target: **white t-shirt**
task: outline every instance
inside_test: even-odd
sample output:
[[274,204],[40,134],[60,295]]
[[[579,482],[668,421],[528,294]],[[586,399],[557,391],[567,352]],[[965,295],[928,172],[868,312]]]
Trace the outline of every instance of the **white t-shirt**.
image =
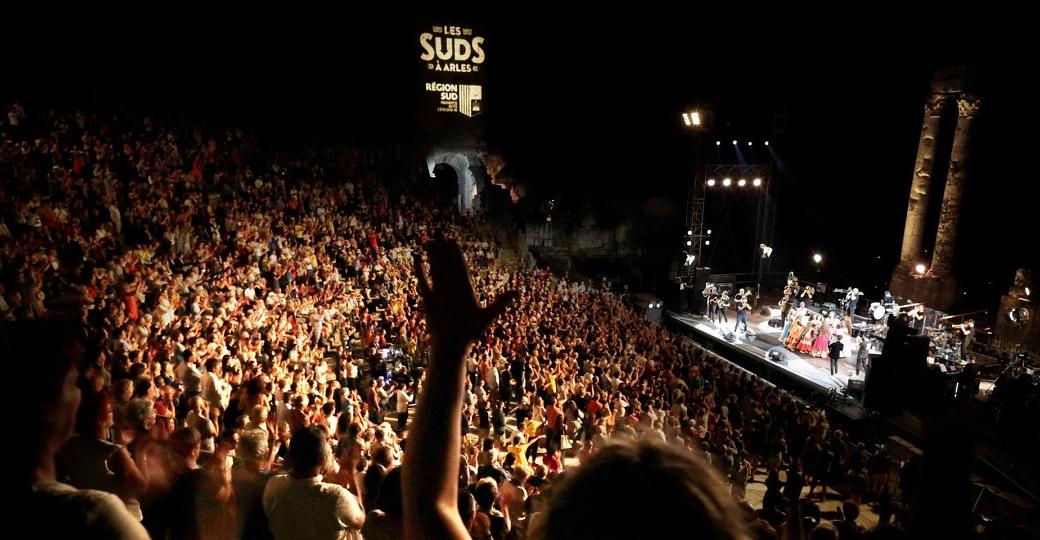
[[396,413],[402,413],[407,412],[409,404],[410,396],[403,390],[395,390],[396,404]]
[[270,479],[265,488],[262,500],[265,513],[269,520],[269,527],[277,540],[296,539],[341,539],[362,540],[360,531],[365,516],[355,496],[340,485],[322,482],[322,476],[304,479],[297,479],[287,475],[280,475]]
[[[33,536],[44,538],[74,537],[81,538],[148,539],[148,534],[141,524],[128,512],[123,501],[111,493],[93,490],[79,490],[69,485],[54,481],[41,481],[33,484],[29,500],[15,501],[23,525],[31,526]],[[18,524],[10,524],[17,530]]]

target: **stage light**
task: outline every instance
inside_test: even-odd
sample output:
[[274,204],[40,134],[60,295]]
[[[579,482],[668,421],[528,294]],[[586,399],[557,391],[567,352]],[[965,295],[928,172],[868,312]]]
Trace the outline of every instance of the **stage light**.
[[719,140],[716,141],[716,146],[720,146],[721,145],[721,141]]
[[705,240],[705,245],[710,245],[711,241],[709,240]]
[[750,146],[754,145],[753,144],[753,142],[752,141],[748,141],[747,145]]
[[733,145],[737,145],[738,143],[738,141],[737,140],[733,140],[732,143]]
[[690,254],[686,254],[685,261],[685,265],[688,266],[692,266],[695,260],[695,255]]
[[714,179],[708,179],[707,184],[707,186],[711,187],[715,186],[716,182]]
[[682,113],[682,117],[684,122],[686,126],[697,127],[701,126],[702,122],[701,116],[699,112],[694,111],[689,113]]
[[1031,292],[1029,287],[1025,287],[1024,289],[1026,296],[1031,296]]
[[738,186],[741,187],[742,187],[746,186],[746,182],[747,183],[745,179],[740,179],[738,182]]
[[822,255],[818,253],[815,253],[812,258],[815,263],[818,264],[822,262]]
[[656,306],[657,308],[661,308],[663,305],[663,304],[664,303],[658,302]]
[[648,306],[649,309],[653,309],[654,308],[654,304],[652,303],[651,302]]
[[764,142],[765,147],[766,146],[769,146],[770,144],[768,140]]
[[918,274],[923,274],[926,272],[927,268],[924,264],[920,264],[916,265],[915,269]]
[[688,230],[687,233],[688,236],[692,236],[693,232],[692,230]]
[[709,229],[706,231],[707,235],[710,235],[712,233],[711,229]]
[[722,183],[724,187],[728,187],[731,185],[732,181],[730,178],[725,178]]
[[761,178],[756,178],[753,180],[753,184],[756,188],[757,187],[761,186],[762,182]]
[[692,241],[688,240],[686,243],[687,246],[691,246],[692,245]]
[[773,250],[774,249],[764,244],[760,244],[760,249],[762,249],[762,258],[767,258],[771,256]]

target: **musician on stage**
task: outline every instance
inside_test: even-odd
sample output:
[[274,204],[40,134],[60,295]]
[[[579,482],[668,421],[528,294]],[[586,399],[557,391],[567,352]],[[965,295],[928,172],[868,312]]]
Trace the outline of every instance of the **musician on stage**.
[[785,321],[799,291],[798,279],[795,277],[793,272],[790,272],[787,279],[787,282],[783,291],[783,296],[780,302],[780,307],[782,311],[781,317]]
[[869,360],[869,353],[872,340],[866,339],[863,335],[856,337],[857,346],[858,346],[856,354],[856,375],[859,376],[861,369],[865,371]]
[[962,361],[968,361],[971,357],[973,343],[975,339],[974,323],[973,319],[968,321],[959,326],[962,334],[963,340],[961,344],[961,357]]
[[855,314],[855,312],[859,297],[864,294],[857,288],[853,288],[848,291],[844,300],[845,308],[845,313],[851,317]]
[[813,296],[815,292],[815,289],[812,285],[806,284],[802,290],[799,298],[801,302],[805,303],[805,305],[810,306],[813,304]]
[[728,309],[730,305],[730,298],[728,292],[724,290],[715,301],[715,304],[717,324],[728,323]]
[[919,336],[924,334],[924,304],[917,304],[907,313],[908,321],[908,327],[916,331]]
[[834,340],[829,343],[827,347],[828,349],[828,356],[830,360],[830,372],[832,376],[838,374],[838,363],[844,344],[839,340]]
[[744,332],[748,333],[748,315],[751,309],[749,302],[750,291],[746,291],[742,287],[734,297],[736,303],[737,317],[734,331],[735,333],[742,322],[744,326]]
[[706,312],[705,316],[709,321],[714,319],[716,302],[715,301],[718,294],[716,286],[711,283],[707,283],[705,288],[702,294],[706,300]]

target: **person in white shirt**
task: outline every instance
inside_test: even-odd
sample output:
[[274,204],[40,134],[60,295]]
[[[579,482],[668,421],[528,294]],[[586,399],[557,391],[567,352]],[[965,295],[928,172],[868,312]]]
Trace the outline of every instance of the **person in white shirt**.
[[206,370],[201,379],[201,394],[203,398],[213,406],[219,406],[221,413],[227,408],[229,393],[226,389],[226,384],[216,372],[221,363],[219,360],[211,358],[205,364]]
[[190,349],[184,349],[182,353],[183,358],[174,369],[174,374],[178,382],[185,386],[185,395],[191,396],[198,395],[201,391],[201,374],[193,359],[192,352]]
[[407,392],[404,383],[398,383],[397,388],[394,394],[396,401],[396,410],[398,417],[398,432],[403,432],[406,427],[408,416],[408,411],[412,396]]
[[327,433],[323,427],[313,426],[298,430],[292,437],[289,447],[289,456],[293,464],[292,471],[286,475],[280,475],[270,479],[265,487],[262,499],[264,511],[268,518],[271,531],[277,540],[296,539],[340,539],[361,540],[361,530],[365,520],[365,514],[358,499],[345,488],[339,485],[324,482],[321,473],[331,463],[331,450],[327,442]]

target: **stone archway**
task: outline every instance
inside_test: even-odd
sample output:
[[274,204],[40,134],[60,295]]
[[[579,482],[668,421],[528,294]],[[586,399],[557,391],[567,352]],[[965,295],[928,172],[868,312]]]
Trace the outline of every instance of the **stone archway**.
[[426,158],[429,174],[435,177],[435,169],[439,164],[451,167],[458,177],[458,186],[457,205],[462,210],[472,210],[480,207],[477,195],[486,187],[484,179],[474,174],[474,169],[481,170],[485,168],[484,160],[480,154],[472,150],[437,150],[429,154]]

